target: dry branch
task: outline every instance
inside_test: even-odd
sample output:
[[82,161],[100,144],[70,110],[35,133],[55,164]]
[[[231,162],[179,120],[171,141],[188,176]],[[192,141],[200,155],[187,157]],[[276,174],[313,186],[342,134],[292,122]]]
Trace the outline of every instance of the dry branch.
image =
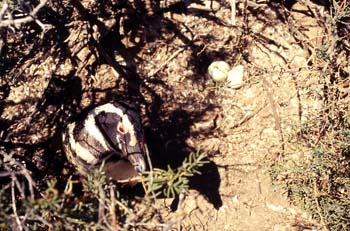
[[[42,8],[46,5],[47,1],[48,0],[41,0],[39,4],[26,16],[15,19],[10,18],[5,20],[2,20],[2,18],[0,18],[0,28],[4,27],[8,27],[13,25],[16,26],[33,21],[37,21],[36,16],[36,15],[40,10]],[[6,4],[5,3],[0,11],[2,13],[8,12],[8,5]],[[11,16],[11,13],[8,14]]]
[[18,226],[18,230],[22,231],[23,229],[23,227],[17,212],[16,201],[15,195],[15,191],[14,187],[15,185],[14,181],[11,181],[11,193],[12,203],[12,207],[16,222]]
[[7,12],[9,6],[7,2],[5,1],[3,4],[3,5],[0,11],[0,20],[2,20],[5,13],[6,12]]
[[231,25],[235,26],[236,24],[236,0],[232,0],[230,1],[231,7]]

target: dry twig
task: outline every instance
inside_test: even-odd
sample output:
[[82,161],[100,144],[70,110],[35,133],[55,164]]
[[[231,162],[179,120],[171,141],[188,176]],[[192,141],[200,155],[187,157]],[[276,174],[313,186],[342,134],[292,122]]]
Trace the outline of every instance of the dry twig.
[[7,1],[3,2],[3,5],[0,11],[0,20],[2,20],[4,16],[4,14],[8,11],[8,7],[9,7],[8,3],[6,2]]
[[322,211],[319,204],[318,197],[318,192],[316,182],[313,182],[313,194],[316,205],[317,211],[320,218],[321,223],[323,227],[326,231],[329,231],[329,229],[326,223],[325,222],[324,218],[321,211]]
[[148,77],[152,77],[153,76],[159,72],[161,70],[173,59],[180,53],[184,50],[185,50],[186,47],[183,47],[181,48],[175,52],[163,63],[154,71],[151,74],[150,73]]
[[268,82],[264,77],[263,79],[263,86],[265,89],[267,93],[267,95],[268,103],[269,103],[273,114],[275,125],[275,130],[279,132],[280,140],[282,147],[281,145],[282,150],[285,150],[285,145],[283,132],[281,123],[281,119],[277,111],[276,105],[274,100],[270,91],[270,87],[271,88]]
[[236,0],[230,0],[231,8],[231,23],[234,27],[236,23]]
[[98,217],[98,221],[101,222],[105,217],[106,198],[106,195],[104,189],[103,190],[102,185],[99,185],[99,196],[98,201],[99,199]]
[[[32,21],[36,21],[38,23],[38,21],[40,20],[36,19],[36,15],[46,4],[48,0],[41,0],[40,2],[27,16],[14,19],[11,18],[12,14],[11,13],[7,14],[9,15],[9,18],[5,20],[1,20],[2,18],[0,17],[0,28],[4,27],[8,27],[14,25],[15,27]],[[4,4],[3,7],[0,12],[4,12],[2,13],[8,12],[8,5]],[[43,28],[42,25],[45,25],[40,22],[41,24],[37,24]],[[0,15],[1,17],[1,13]]]
[[21,231],[23,230],[23,227],[17,212],[16,202],[15,193],[15,188],[14,190],[15,183],[13,179],[11,182],[11,189],[12,205],[13,213],[15,217],[16,222],[18,226],[18,229]]
[[115,230],[120,230],[121,228],[119,224],[118,223],[117,216],[115,210],[116,212],[116,199],[114,189],[113,187],[110,187],[110,205],[109,207],[111,219],[111,224],[112,228],[117,229]]

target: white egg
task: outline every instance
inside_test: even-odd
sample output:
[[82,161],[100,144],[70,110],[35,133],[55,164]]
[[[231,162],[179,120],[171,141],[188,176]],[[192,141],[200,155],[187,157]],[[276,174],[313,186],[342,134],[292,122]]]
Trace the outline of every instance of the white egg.
[[230,87],[234,89],[240,88],[243,84],[243,80],[244,68],[242,65],[238,65],[238,66],[232,68],[228,73],[227,80],[229,88]]
[[226,81],[228,74],[228,73],[230,70],[230,65],[224,61],[215,61],[211,63],[208,68],[208,73],[211,78],[216,82],[222,82]]

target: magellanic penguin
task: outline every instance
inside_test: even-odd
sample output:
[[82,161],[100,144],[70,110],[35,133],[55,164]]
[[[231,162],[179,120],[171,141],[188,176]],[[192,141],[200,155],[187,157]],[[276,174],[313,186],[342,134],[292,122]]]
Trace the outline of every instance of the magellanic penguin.
[[121,103],[107,103],[96,107],[91,110],[79,120],[68,124],[63,134],[63,147],[68,159],[76,168],[81,175],[86,176],[99,167],[104,163],[104,168],[107,178],[117,181],[127,181],[143,173],[147,169],[146,161],[148,154],[148,149],[144,139],[143,131],[139,115],[133,108]]

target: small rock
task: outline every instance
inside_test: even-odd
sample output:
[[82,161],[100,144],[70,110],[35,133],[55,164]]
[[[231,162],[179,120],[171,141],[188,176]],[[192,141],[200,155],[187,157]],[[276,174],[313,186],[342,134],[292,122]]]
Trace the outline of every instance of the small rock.
[[221,213],[227,213],[227,212],[229,209],[230,208],[226,205],[224,205],[220,207],[218,211]]
[[208,68],[208,73],[211,78],[216,82],[225,82],[228,76],[228,72],[230,71],[230,65],[224,61],[215,61],[211,63]]
[[216,127],[217,119],[219,115],[220,111],[220,108],[218,107],[208,107],[205,111],[195,122],[191,127],[191,131],[194,132],[198,132],[213,129]]
[[237,205],[240,203],[239,198],[239,197],[240,196],[236,195],[232,198],[232,202]]
[[244,67],[241,65],[239,65],[231,69],[228,73],[227,79],[228,83],[228,86],[234,89],[240,88],[243,84],[243,79]]
[[299,56],[295,56],[291,62],[290,65],[291,68],[295,69],[302,68],[307,66],[307,59],[304,57]]
[[204,4],[206,8],[211,10],[216,11],[220,10],[221,6],[221,4],[215,1],[209,0],[205,1],[204,0]]
[[220,10],[221,6],[221,4],[215,1],[210,0],[206,0],[206,1],[198,3],[192,3],[189,5],[189,9],[199,10],[206,11],[216,11]]

